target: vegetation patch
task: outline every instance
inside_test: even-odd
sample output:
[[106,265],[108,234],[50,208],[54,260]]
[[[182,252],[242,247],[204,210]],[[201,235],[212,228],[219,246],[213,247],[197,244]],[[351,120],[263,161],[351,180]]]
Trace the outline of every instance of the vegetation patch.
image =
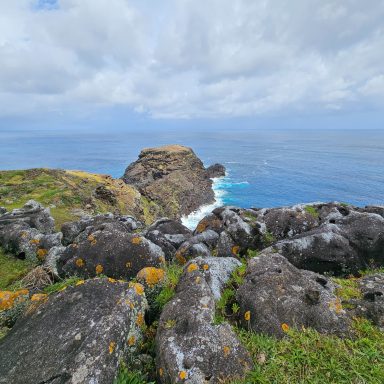
[[146,375],[145,375],[138,371],[130,371],[125,364],[121,363],[120,366],[118,374],[116,378],[113,383],[114,384],[154,384],[154,382],[148,382],[147,379]]
[[384,338],[382,332],[367,320],[355,319],[353,323],[354,338],[350,339],[342,339],[335,336],[323,335],[311,329],[304,329],[300,331],[291,329],[287,330],[287,336],[282,340],[244,330],[237,330],[238,335],[244,345],[250,353],[255,363],[254,368],[245,380],[234,382],[238,384],[253,383],[265,384],[270,383],[282,384],[301,383],[321,384],[328,383],[340,384],[361,383],[379,384],[384,382]]
[[17,259],[15,256],[5,253],[3,249],[0,246],[0,290],[3,290],[10,286],[17,281],[24,277],[27,273],[33,269],[34,265],[30,261]]
[[43,289],[43,292],[49,294],[61,291],[65,289],[69,286],[74,286],[78,284],[81,284],[83,281],[80,277],[74,276],[68,278],[48,286]]
[[269,246],[275,242],[276,242],[276,238],[274,236],[271,232],[268,231],[264,233],[263,237],[263,241],[264,245],[268,247]]
[[316,208],[312,206],[308,205],[309,206],[305,206],[304,209],[306,212],[310,214],[313,218],[317,219],[319,216],[319,214]]

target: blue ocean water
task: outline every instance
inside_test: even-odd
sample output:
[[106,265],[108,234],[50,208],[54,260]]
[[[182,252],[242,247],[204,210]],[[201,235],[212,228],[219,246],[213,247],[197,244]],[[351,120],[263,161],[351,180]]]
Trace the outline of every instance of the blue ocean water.
[[8,130],[0,128],[0,169],[20,169],[38,167],[47,167],[69,169],[78,169],[120,177],[129,163],[134,161],[142,148],[174,143],[190,146],[207,166],[218,161],[227,167],[228,176],[215,184],[219,203],[245,207],[268,207],[288,205],[304,202],[337,200],[361,206],[369,204],[384,204],[384,130],[341,130],[245,129],[237,128],[180,130],[176,129],[124,130],[120,129],[104,131],[80,130]]

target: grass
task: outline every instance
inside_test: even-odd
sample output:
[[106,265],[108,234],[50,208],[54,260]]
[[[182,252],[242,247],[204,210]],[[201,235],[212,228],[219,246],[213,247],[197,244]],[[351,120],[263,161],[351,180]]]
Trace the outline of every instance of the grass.
[[126,365],[122,363],[121,362],[117,377],[116,378],[113,383],[114,384],[153,384],[148,382],[145,375],[140,372],[136,371],[129,371]]
[[358,279],[352,278],[348,279],[336,278],[332,278],[332,281],[339,285],[339,286],[336,290],[336,295],[343,301],[348,301],[354,299],[358,299],[362,298],[362,294],[359,288]]
[[313,218],[317,219],[319,216],[319,214],[316,208],[312,206],[308,205],[309,206],[305,206],[304,209],[306,212],[310,214]]
[[264,233],[263,237],[263,241],[264,245],[268,247],[269,246],[275,242],[276,242],[276,238],[274,236],[271,232],[268,231]]
[[165,269],[165,279],[164,284],[159,294],[155,299],[155,303],[159,310],[161,311],[165,304],[172,299],[175,293],[175,289],[178,282],[183,271],[183,267],[177,264],[169,264]]
[[380,384],[384,382],[384,337],[382,332],[367,320],[355,319],[353,323],[353,329],[356,336],[352,339],[341,339],[334,336],[322,335],[312,329],[306,329],[301,331],[289,330],[286,338],[279,340],[275,338],[242,330],[236,330],[243,344],[249,351],[255,363],[254,367],[245,380],[236,382],[237,384],[254,383],[266,384],[273,383],[279,384],[304,383],[318,384],[329,383],[341,384],[360,383]]
[[8,289],[10,285],[24,277],[34,266],[31,262],[17,259],[16,257],[8,254],[0,247],[0,290]]
[[54,284],[48,286],[43,289],[43,292],[48,294],[52,294],[53,293],[58,292],[64,289],[68,286],[75,286],[78,282],[82,280],[81,278],[76,276],[73,276],[66,279],[60,281]]

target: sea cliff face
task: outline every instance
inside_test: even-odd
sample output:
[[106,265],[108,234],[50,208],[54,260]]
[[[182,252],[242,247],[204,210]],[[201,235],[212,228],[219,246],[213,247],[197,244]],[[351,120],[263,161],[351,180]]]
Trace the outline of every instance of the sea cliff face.
[[[178,145],[143,150],[138,160],[127,168],[123,180],[76,171],[42,170],[0,172],[1,205],[0,213],[0,383],[25,384],[55,383],[66,384],[178,383],[321,382],[361,382],[384,383],[384,207],[362,208],[336,202],[305,204],[279,208],[257,208],[219,207],[204,217],[193,230],[184,227],[177,218],[214,198],[209,177],[221,175],[226,171],[218,165],[206,169],[191,149]],[[158,217],[166,212],[175,218]],[[25,199],[35,197],[38,201],[31,200],[22,205]]]

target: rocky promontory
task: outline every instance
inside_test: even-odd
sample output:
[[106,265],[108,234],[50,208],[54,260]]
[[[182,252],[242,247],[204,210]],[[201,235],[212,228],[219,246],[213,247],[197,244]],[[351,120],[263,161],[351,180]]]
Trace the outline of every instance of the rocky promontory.
[[142,149],[137,161],[128,166],[124,174],[123,179],[127,184],[135,186],[143,196],[161,206],[165,215],[171,218],[179,218],[192,212],[198,209],[202,205],[214,203],[214,193],[212,189],[212,182],[211,177],[215,177],[219,174],[212,169],[205,169],[203,163],[195,154],[191,148],[179,145],[168,145],[162,147]]
[[[2,190],[10,204],[0,210],[0,384],[112,384],[177,383],[200,384],[239,383],[384,383],[384,207],[360,207],[338,202],[302,204],[278,208],[244,208],[225,206],[214,209],[192,229],[186,228],[178,219],[182,213],[190,211],[198,201],[208,203],[212,192],[209,178],[222,174],[223,169],[216,165],[208,171],[189,148],[178,146],[168,146],[164,148],[143,150],[138,161],[128,167],[124,179],[101,184],[99,178],[57,171],[63,189],[47,193],[43,187],[56,185],[49,177],[52,173],[34,170],[13,174],[1,173]],[[78,211],[87,213],[78,218],[61,215],[59,224],[50,210],[67,208],[68,197]],[[132,204],[121,205],[117,185],[125,192],[134,191]],[[33,194],[49,201],[50,208],[33,199],[21,204],[22,199]],[[156,214],[143,220],[143,206],[148,214],[150,204]],[[112,212],[97,212],[101,208],[116,207]],[[158,217],[166,211],[172,217]]]

